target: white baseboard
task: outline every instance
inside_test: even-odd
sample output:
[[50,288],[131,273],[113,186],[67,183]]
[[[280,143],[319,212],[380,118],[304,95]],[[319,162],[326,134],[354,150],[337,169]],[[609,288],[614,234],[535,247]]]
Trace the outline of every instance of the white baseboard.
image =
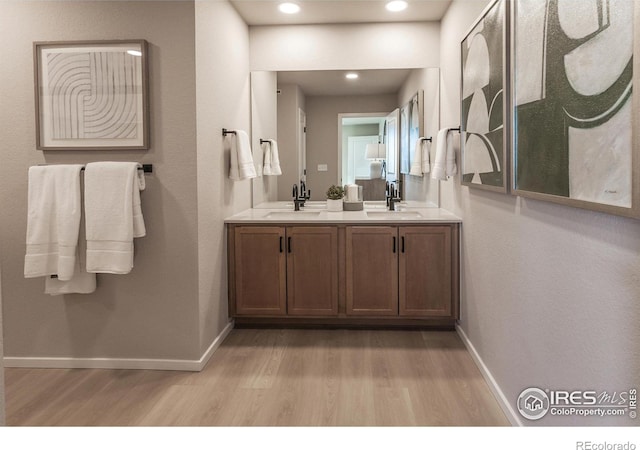
[[462,328],[458,325],[456,325],[456,330],[466,347],[488,385],[506,417],[513,426],[523,426],[523,424],[516,412],[500,388],[495,379],[485,364]]
[[5,368],[30,368],[103,369],[133,369],[191,371],[198,372],[203,369],[211,357],[234,327],[234,323],[230,322],[214,340],[199,360],[148,359],[106,358],[70,358],[62,357],[58,358],[44,357],[3,357]]
[[209,347],[202,356],[199,361],[199,367],[198,371],[201,371],[206,365],[211,357],[234,328],[234,322],[232,319],[222,331],[214,340]]

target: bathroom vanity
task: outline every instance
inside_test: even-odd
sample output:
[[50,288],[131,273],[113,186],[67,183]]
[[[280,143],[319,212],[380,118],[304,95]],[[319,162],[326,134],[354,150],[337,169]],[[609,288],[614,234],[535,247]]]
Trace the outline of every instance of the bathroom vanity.
[[459,246],[460,218],[438,208],[403,208],[399,211],[388,211],[381,207],[371,207],[361,211],[329,212],[323,209],[305,208],[304,212],[285,209],[250,209],[226,219],[228,246],[229,313],[238,325],[265,325],[402,326],[453,327],[459,315]]

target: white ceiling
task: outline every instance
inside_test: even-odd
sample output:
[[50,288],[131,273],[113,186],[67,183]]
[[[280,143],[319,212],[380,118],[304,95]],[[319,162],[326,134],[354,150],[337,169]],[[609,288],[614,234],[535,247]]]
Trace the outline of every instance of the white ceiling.
[[285,84],[298,84],[306,96],[341,95],[373,95],[396,94],[408,76],[411,69],[382,69],[378,70],[364,70],[354,71],[359,74],[359,78],[355,80],[349,80],[345,78],[346,70],[290,71],[278,72],[278,85]]
[[288,15],[279,12],[278,6],[283,0],[231,0],[232,4],[249,26],[262,25],[310,24],[347,23],[396,22],[440,21],[452,0],[407,0],[409,4],[408,8],[404,11],[393,13],[386,10],[385,5],[388,1],[372,0],[352,0],[348,1],[336,0],[285,0],[297,3],[301,6],[301,11],[296,14]]

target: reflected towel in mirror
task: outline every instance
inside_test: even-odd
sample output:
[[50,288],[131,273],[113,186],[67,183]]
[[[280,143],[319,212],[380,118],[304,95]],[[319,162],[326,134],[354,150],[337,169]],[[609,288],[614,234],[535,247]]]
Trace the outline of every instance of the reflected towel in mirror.
[[275,176],[283,174],[282,173],[279,160],[278,147],[277,142],[273,139],[268,139],[264,144],[264,156],[263,175],[273,175]]
[[420,138],[416,141],[414,157],[409,174],[412,175],[421,177],[425,174],[430,172],[430,142],[422,138]]

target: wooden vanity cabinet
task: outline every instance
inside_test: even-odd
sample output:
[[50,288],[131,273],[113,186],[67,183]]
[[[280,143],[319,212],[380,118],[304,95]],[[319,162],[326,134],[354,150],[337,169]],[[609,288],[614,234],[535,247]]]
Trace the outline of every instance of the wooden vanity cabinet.
[[287,311],[289,315],[304,316],[334,316],[338,314],[338,255],[337,232],[336,227],[326,226],[312,226],[306,227],[296,226],[286,228],[287,244]]
[[228,228],[229,274],[229,311],[239,324],[303,324],[397,326],[425,326],[452,327],[459,316],[459,223],[435,223],[431,224],[370,224],[293,225],[287,226],[230,224]]
[[457,260],[458,245],[452,241],[453,230],[458,230],[449,225],[430,225],[426,226],[349,226],[346,231],[346,315],[374,316],[427,317],[457,318]]
[[326,316],[337,315],[338,311],[337,231],[335,227],[317,226],[234,226],[229,229],[229,267],[233,268],[229,274],[230,300],[230,314],[242,316]]
[[456,269],[452,263],[452,248],[458,249],[452,246],[452,229],[448,226],[415,226],[411,227],[399,227],[398,231],[399,235],[399,316],[433,317],[445,317],[454,315],[454,303],[457,303],[457,296],[454,296],[454,273]]
[[397,227],[379,226],[348,226],[346,230],[346,313],[350,315],[373,316],[398,314],[398,244]]
[[286,314],[286,270],[285,231],[284,227],[262,226],[260,227],[236,227],[229,231],[229,244],[233,251],[229,253],[229,280],[230,296],[236,300],[230,306],[232,314],[245,315],[276,316]]

